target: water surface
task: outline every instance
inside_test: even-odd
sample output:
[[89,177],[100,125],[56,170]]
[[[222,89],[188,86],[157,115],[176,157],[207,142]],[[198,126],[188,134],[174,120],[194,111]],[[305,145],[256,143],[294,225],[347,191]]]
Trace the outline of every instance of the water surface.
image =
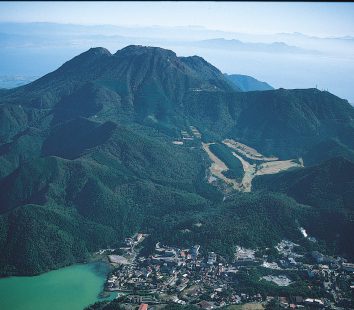
[[99,293],[102,291],[104,282],[109,269],[107,265],[103,263],[90,263],[70,266],[46,273],[38,276],[28,277],[13,277],[0,279],[0,309],[3,310],[66,310],[81,310],[85,307],[97,301]]

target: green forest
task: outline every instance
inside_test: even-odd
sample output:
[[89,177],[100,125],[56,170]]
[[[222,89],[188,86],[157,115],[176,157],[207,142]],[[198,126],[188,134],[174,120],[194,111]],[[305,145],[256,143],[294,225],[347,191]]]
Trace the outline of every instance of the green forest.
[[[148,252],[157,240],[172,245],[201,244],[206,251],[212,250],[231,259],[235,245],[257,248],[272,246],[284,238],[293,240],[310,249],[315,248],[330,254],[341,254],[353,259],[354,251],[350,238],[353,234],[353,208],[354,108],[346,101],[327,92],[314,89],[276,90],[244,92],[232,83],[215,67],[199,56],[179,57],[172,51],[151,47],[129,46],[113,54],[103,48],[93,48],[70,60],[56,70],[29,84],[0,93],[0,250],[0,276],[32,275],[89,259],[91,254],[99,249],[119,245],[123,239],[139,231],[150,234],[145,243],[144,251]],[[197,139],[183,145],[176,145],[171,142],[181,139],[181,130],[187,130],[187,126],[196,126],[202,135],[202,141],[213,142],[231,138],[255,148],[267,156],[275,155],[282,159],[303,157],[305,168],[276,175],[256,178],[253,193],[235,193],[226,200],[222,191],[207,182],[207,172],[211,163]],[[229,166],[228,177],[242,178],[242,165],[222,143],[212,144],[210,149]],[[304,240],[299,231],[299,225],[320,241],[314,245]]]

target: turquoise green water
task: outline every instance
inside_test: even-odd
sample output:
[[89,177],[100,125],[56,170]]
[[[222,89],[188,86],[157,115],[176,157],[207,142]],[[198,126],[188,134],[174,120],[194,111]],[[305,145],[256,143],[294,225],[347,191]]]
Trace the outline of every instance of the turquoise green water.
[[108,266],[102,263],[89,263],[91,264],[75,265],[46,273],[38,276],[30,277],[13,277],[0,279],[0,310],[7,310],[81,310],[86,306],[95,302],[98,300],[98,295],[102,290],[103,286],[108,270]]

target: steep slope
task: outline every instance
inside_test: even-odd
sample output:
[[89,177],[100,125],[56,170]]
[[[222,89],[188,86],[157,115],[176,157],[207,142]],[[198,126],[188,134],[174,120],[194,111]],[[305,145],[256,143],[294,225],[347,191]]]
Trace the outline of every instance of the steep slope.
[[250,76],[237,74],[233,74],[229,75],[225,74],[226,78],[228,79],[235,85],[243,91],[247,92],[248,91],[258,91],[273,90],[274,88],[267,83],[266,82],[262,82]]
[[[238,89],[228,82],[218,69],[214,67],[198,56],[188,57],[177,57],[174,52],[156,47],[129,46],[111,55],[109,51],[103,48],[93,48],[67,62],[57,70],[28,85],[15,89],[2,98],[2,102],[11,103],[21,102],[27,106],[45,108],[51,108],[56,107],[61,109],[72,108],[73,100],[76,104],[85,104],[86,99],[92,100],[91,95],[81,98],[85,91],[103,91],[107,97],[108,93],[115,94],[117,102],[127,109],[131,108],[142,117],[146,117],[151,113],[157,113],[159,108],[163,109],[172,104],[177,105],[182,101],[185,91],[192,88],[218,90],[233,90]],[[91,114],[96,112],[94,104],[90,110]],[[158,120],[160,115],[154,115]]]
[[[207,133],[216,137],[229,137],[253,147],[266,155],[275,155],[281,158],[288,158],[301,157],[314,148],[316,144],[335,139],[344,146],[350,149],[354,149],[354,108],[347,102],[327,92],[322,92],[315,89],[300,90],[302,89],[290,90],[279,89],[271,91],[239,93],[204,92],[190,93],[185,99],[187,105],[185,113],[191,117],[196,125],[204,129]],[[330,149],[321,153],[325,159]]]

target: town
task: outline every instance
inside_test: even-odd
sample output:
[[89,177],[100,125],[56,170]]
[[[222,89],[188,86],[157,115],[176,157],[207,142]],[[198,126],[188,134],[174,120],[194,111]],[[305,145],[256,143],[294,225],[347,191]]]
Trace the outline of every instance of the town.
[[[193,305],[203,309],[211,309],[224,307],[230,305],[239,305],[247,303],[252,303],[260,307],[255,309],[272,309],[272,304],[282,308],[297,309],[351,309],[353,305],[354,273],[354,264],[348,263],[344,258],[326,256],[317,251],[306,254],[296,252],[299,245],[287,240],[283,240],[274,247],[275,255],[268,255],[271,249],[261,250],[246,249],[240,246],[236,247],[234,259],[230,261],[214,252],[205,252],[198,244],[187,248],[179,248],[161,244],[157,242],[151,254],[144,256],[139,253],[142,248],[141,244],[148,235],[137,234],[131,238],[126,238],[122,248],[101,250],[100,254],[108,254],[108,258],[113,267],[107,279],[105,286],[105,291],[117,293],[116,300],[129,309],[160,309],[159,306],[168,304]],[[301,296],[301,290],[306,293]],[[313,295],[308,294],[313,291]]]

